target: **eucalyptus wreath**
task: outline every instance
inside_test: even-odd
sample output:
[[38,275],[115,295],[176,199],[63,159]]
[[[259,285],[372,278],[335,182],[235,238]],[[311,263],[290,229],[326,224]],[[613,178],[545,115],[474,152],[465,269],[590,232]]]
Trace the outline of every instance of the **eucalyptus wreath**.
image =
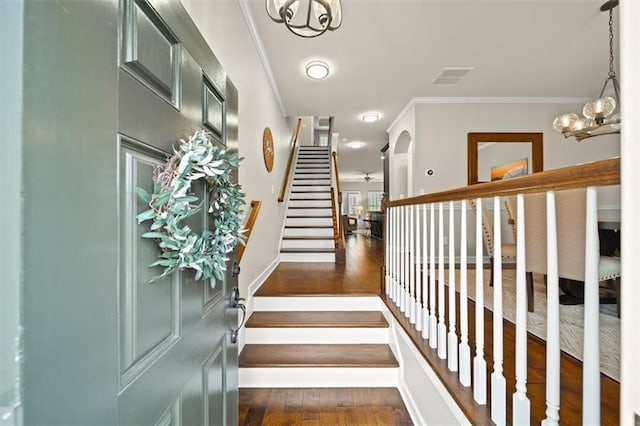
[[[138,197],[151,207],[136,216],[138,223],[152,221],[149,230],[142,237],[156,240],[162,252],[157,260],[149,266],[160,266],[165,268],[161,274],[151,279],[151,281],[167,276],[177,270],[191,269],[195,271],[195,280],[206,280],[212,277],[222,280],[229,254],[239,242],[244,242],[244,236],[240,218],[241,207],[245,204],[244,195],[239,184],[233,182],[231,172],[238,168],[240,159],[237,154],[213,145],[206,131],[197,131],[186,140],[182,139],[178,141],[178,146],[166,162],[155,169],[153,176],[153,191],[151,195],[141,188],[137,188]],[[206,184],[205,191],[209,199],[208,207],[209,226],[199,235],[182,221],[202,210],[205,201],[197,198],[191,190],[192,184],[202,178]],[[214,280],[210,280],[212,286],[216,285]]]

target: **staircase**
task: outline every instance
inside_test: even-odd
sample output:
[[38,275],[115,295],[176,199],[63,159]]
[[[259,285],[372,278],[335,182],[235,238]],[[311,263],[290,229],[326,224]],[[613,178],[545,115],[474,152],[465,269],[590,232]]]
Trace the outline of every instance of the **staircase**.
[[280,261],[285,262],[335,262],[335,245],[333,235],[333,224],[331,202],[331,178],[330,153],[328,147],[301,146],[298,152],[287,212],[284,232],[280,252]]
[[239,363],[239,384],[241,388],[275,388],[279,387],[308,388],[337,387],[394,387],[398,385],[399,369],[397,360],[388,344],[390,336],[389,324],[380,310],[380,299],[374,296],[354,297],[308,297],[289,296],[285,297],[254,297],[254,312],[248,320],[245,330],[245,345],[241,351]]

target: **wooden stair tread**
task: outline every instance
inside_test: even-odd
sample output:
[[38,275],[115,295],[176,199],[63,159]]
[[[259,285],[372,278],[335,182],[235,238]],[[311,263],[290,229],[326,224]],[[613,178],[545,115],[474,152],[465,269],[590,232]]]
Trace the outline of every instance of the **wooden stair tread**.
[[332,248],[282,248],[281,250],[280,248],[280,253],[334,253],[336,249]]
[[331,236],[283,236],[283,240],[332,240],[335,239]]
[[398,368],[398,363],[389,346],[385,344],[249,344],[244,346],[239,358],[239,368],[289,367],[321,367],[354,368]]
[[387,328],[389,325],[381,312],[377,311],[328,311],[314,312],[306,311],[262,312],[254,312],[247,322],[245,327],[252,328],[265,328],[269,327],[286,328],[310,328],[321,327],[344,328]]

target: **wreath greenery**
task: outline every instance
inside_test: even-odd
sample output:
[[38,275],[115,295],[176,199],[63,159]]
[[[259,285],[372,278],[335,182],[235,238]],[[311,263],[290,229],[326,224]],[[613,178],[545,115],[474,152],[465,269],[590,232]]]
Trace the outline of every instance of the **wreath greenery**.
[[[149,205],[149,209],[137,215],[138,223],[151,221],[150,229],[142,237],[156,240],[162,251],[158,259],[149,266],[161,266],[165,268],[162,274],[151,279],[151,281],[167,276],[177,270],[191,269],[195,271],[195,280],[206,280],[212,277],[222,280],[229,254],[239,242],[244,243],[244,231],[241,227],[240,214],[241,206],[245,204],[244,195],[239,184],[233,182],[231,172],[238,168],[240,159],[237,154],[213,145],[206,131],[197,131],[186,140],[180,139],[177,147],[167,161],[155,169],[153,178],[154,184],[152,194],[147,193],[143,188],[137,188],[138,197]],[[209,198],[208,213],[211,221],[209,226],[199,235],[182,221],[197,213],[203,208],[204,200],[199,200],[191,190],[192,184],[199,179],[204,179],[206,193]],[[211,286],[215,286],[215,280],[210,280]]]

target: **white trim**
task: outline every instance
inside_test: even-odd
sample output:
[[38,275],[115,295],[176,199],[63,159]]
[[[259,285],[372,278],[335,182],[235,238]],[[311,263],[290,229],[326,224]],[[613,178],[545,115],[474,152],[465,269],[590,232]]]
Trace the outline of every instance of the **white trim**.
[[[246,301],[246,314],[245,323],[254,311],[254,294],[262,285],[280,263],[279,257],[276,257],[248,286]],[[240,353],[246,343],[244,324],[239,331],[238,336],[238,353]],[[241,312],[238,309],[238,321],[240,321]]]
[[256,297],[254,301],[254,306],[256,311],[371,311],[380,310],[381,302],[379,296],[344,296],[340,297],[328,296],[287,296],[283,297]]
[[265,72],[268,81],[271,87],[280,111],[283,117],[287,117],[288,116],[281,97],[268,57],[261,38],[258,32],[249,4],[249,0],[238,0],[242,13],[244,17],[250,34]]
[[245,332],[246,344],[387,344],[389,340],[389,328],[385,327],[357,328],[353,327],[349,328],[313,327],[275,327],[271,328],[247,328]]
[[361,368],[357,367],[349,368],[340,367],[336,368],[326,367],[269,367],[265,368],[239,368],[238,373],[239,388],[285,388],[289,387],[318,388],[349,387],[398,387],[398,368]]
[[414,97],[409,101],[393,121],[385,132],[390,133],[391,129],[398,123],[411,108],[418,104],[580,104],[590,101],[589,97]]

